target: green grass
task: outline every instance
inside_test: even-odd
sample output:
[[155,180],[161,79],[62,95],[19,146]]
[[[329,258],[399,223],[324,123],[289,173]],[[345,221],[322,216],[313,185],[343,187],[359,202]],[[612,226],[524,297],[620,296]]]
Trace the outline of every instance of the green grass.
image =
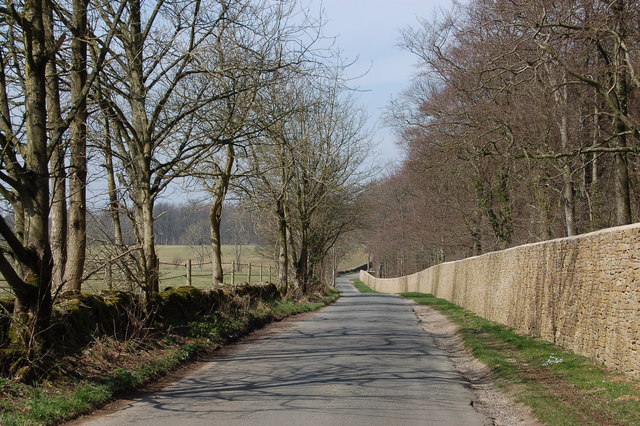
[[62,388],[56,389],[55,384],[50,384],[40,387],[29,388],[24,385],[15,385],[25,387],[26,397],[19,401],[12,410],[5,407],[4,413],[0,414],[0,419],[3,425],[9,426],[28,425],[46,425],[72,419],[110,400],[119,393],[140,387],[150,381],[163,375],[192,357],[207,346],[207,341],[203,340],[194,344],[182,344],[168,350],[162,358],[158,360],[133,369],[117,367],[113,369],[112,375],[101,380],[82,380],[74,389]]
[[301,302],[289,299],[285,299],[275,302],[271,308],[274,314],[281,316],[286,316],[299,313],[315,311],[321,307],[331,303],[339,297],[339,291],[334,289],[329,289],[326,296],[322,300],[315,302],[301,303]]
[[[210,248],[206,246],[172,245],[157,245],[156,249],[160,262],[160,284],[161,288],[187,285],[187,270],[185,264],[189,258],[192,262],[192,285],[199,288],[210,288],[212,280],[212,269],[210,263]],[[233,245],[223,245],[222,250],[222,256],[225,282],[239,284],[245,282],[256,283],[277,280],[275,265],[271,259],[262,255],[260,247],[256,245],[241,245],[237,247]],[[83,291],[95,293],[107,289],[106,278],[106,270],[102,270],[93,276],[83,284]],[[0,297],[11,297],[12,295],[6,283],[0,274]],[[241,267],[239,272],[235,272],[233,278],[231,273],[232,263],[236,261],[236,250],[238,250]],[[121,289],[130,290],[129,285],[115,283],[115,286]],[[251,276],[248,275],[248,263],[252,264]],[[92,270],[95,265],[89,265],[87,269]],[[117,274],[114,270],[114,280]]]
[[[158,256],[161,262],[180,263],[185,263],[187,259],[191,259],[194,263],[203,262],[210,262],[210,248],[206,246],[174,245],[158,245],[156,248]],[[260,247],[254,244],[240,245],[236,247],[235,245],[222,245],[222,254],[223,262],[231,263],[236,260],[236,249],[238,250],[240,263],[267,264],[273,264],[272,260],[264,256],[260,252]]]
[[374,290],[369,287],[362,282],[361,280],[357,279],[351,279],[352,282],[356,288],[360,293],[381,293],[379,292]]
[[[188,285],[186,263],[189,258],[192,262],[191,285],[203,289],[211,288],[212,278],[212,271],[210,263],[210,248],[206,246],[174,245],[157,245],[156,249],[160,262],[160,288]],[[272,282],[277,279],[276,267],[272,259],[263,255],[264,249],[256,245],[222,245],[222,255],[225,283],[262,282]],[[338,269],[345,270],[361,265],[367,261],[367,255],[362,248],[357,248],[340,262]],[[102,270],[93,276],[83,284],[83,291],[97,293],[107,289],[106,278],[106,270]],[[0,274],[0,297],[12,297],[12,293]],[[232,261],[236,261],[236,252],[238,252],[241,265],[241,270],[232,277],[231,266]],[[125,290],[131,290],[129,284],[115,282],[114,287]],[[248,263],[252,264],[251,276],[248,275]],[[117,280],[117,271],[113,271],[114,279]],[[94,265],[86,268],[93,269]]]
[[402,296],[439,310],[455,322],[458,326],[466,347],[478,358],[490,367],[499,383],[518,399],[532,408],[535,415],[544,423],[555,425],[592,425],[609,424],[640,425],[640,381],[609,370],[589,359],[572,353],[550,343],[519,335],[508,327],[489,321],[445,300],[421,293],[404,293]]
[[52,424],[71,419],[109,401],[116,395],[121,392],[139,387],[153,379],[161,376],[190,358],[197,352],[205,347],[204,341],[194,344],[185,344],[179,345],[167,351],[162,358],[134,369],[115,367],[111,376],[98,380],[84,379],[72,388],[64,387],[56,387],[55,383],[46,383],[40,386],[32,387],[19,384],[13,385],[22,388],[23,398],[13,400],[11,405],[0,405],[0,423],[7,426],[30,425],[43,425]]
[[[287,316],[315,310],[339,298],[339,293],[331,289],[324,297],[308,302],[292,300],[280,300],[269,304],[260,303],[255,307],[238,315],[215,314],[199,320],[176,325],[172,329],[173,335],[160,335],[156,337],[163,345],[162,355],[152,362],[146,362],[134,368],[126,368],[115,365],[106,377],[74,378],[71,386],[68,380],[61,382],[52,381],[35,386],[16,383],[0,377],[0,424],[8,426],[57,424],[63,421],[72,419],[97,407],[104,404],[123,392],[138,388],[160,377],[204,350],[233,340],[270,321]],[[146,350],[154,344],[150,343]]]

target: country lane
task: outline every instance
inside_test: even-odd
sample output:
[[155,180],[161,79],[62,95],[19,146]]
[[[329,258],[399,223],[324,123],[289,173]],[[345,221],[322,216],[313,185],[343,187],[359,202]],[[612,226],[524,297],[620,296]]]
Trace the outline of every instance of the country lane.
[[117,411],[85,418],[73,424],[94,425],[262,425],[482,425],[491,423],[472,407],[474,397],[465,380],[454,368],[449,358],[435,346],[433,339],[418,326],[417,319],[409,304],[397,295],[361,294],[352,287],[348,277],[339,278],[337,284],[343,295],[338,301],[314,314],[290,322],[284,327],[277,327],[256,339],[249,339],[204,363],[186,376],[161,390],[131,401]]

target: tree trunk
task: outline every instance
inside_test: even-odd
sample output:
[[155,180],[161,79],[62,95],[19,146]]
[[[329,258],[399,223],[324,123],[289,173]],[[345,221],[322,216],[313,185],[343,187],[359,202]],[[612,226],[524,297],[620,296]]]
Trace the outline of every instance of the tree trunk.
[[536,221],[538,223],[536,237],[540,240],[547,240],[552,238],[552,231],[551,229],[553,221],[551,210],[551,201],[548,193],[547,184],[547,178],[543,176],[537,176],[535,179],[535,190],[534,194],[535,204],[537,208]]
[[[478,175],[474,184],[476,191],[476,199],[478,207],[485,212],[493,231],[500,249],[505,249],[510,246],[513,232],[512,205],[511,204],[508,185],[509,173],[506,167],[502,167],[497,173],[497,184],[492,188],[487,188],[487,183],[483,176]],[[494,202],[497,204],[495,207]]]
[[[623,225],[630,224],[632,221],[631,217],[630,194],[627,158],[626,153],[614,153],[615,187],[616,219],[616,225]],[[619,146],[626,146],[626,138],[623,136],[619,136]]]
[[[53,259],[52,286],[55,290],[64,283],[64,274],[67,257],[67,224],[66,186],[65,147],[61,140],[57,146],[53,147],[50,161],[51,173],[52,200],[51,209],[51,235],[50,239]],[[48,119],[51,124],[49,133],[53,136],[58,130],[62,121],[62,115],[60,103],[59,81],[55,55],[53,55],[47,63],[46,69],[47,77],[47,105]],[[44,15],[44,22],[46,34],[46,42],[49,49],[53,51],[55,44],[52,10],[48,9]]]
[[[0,228],[0,234],[7,242],[7,237],[16,239],[16,246],[21,247],[25,246],[26,227],[25,216],[25,212],[19,188],[7,189],[0,185],[0,192],[11,205],[13,210],[13,230],[8,226]],[[5,70],[5,59],[0,50],[0,125],[4,131],[4,137],[13,139],[13,133],[8,91]],[[19,277],[24,276],[23,259],[16,255],[14,255],[11,263],[0,251],[0,270],[10,286],[14,290],[24,284]],[[17,181],[20,181],[23,176],[18,165],[16,149],[6,149],[5,152],[9,158],[3,165],[6,169],[6,173]],[[5,224],[2,215],[0,215],[0,224]],[[10,281],[13,275],[13,283]]]
[[[572,236],[576,235],[575,210],[575,197],[574,184],[572,178],[572,171],[569,159],[564,159],[562,166],[563,190],[563,204],[565,220],[566,236]],[[569,148],[568,109],[568,91],[566,77],[566,73],[563,73],[562,86],[555,93],[556,101],[560,109],[560,120],[559,124],[560,142],[562,150],[566,152]]]
[[590,225],[590,229],[596,229],[597,225],[596,223],[600,216],[598,201],[598,194],[599,190],[598,185],[598,153],[591,153],[593,154],[586,156],[584,170],[585,168],[584,180],[585,194],[587,202],[588,213]]
[[[623,152],[614,153],[614,172],[615,188],[616,222],[617,225],[625,225],[632,223],[631,211],[629,173],[628,169],[627,154]],[[628,88],[626,80],[626,75],[623,74],[619,79],[616,85],[616,92],[620,110],[625,115],[628,111]],[[623,148],[627,146],[627,141],[626,134],[629,130],[622,120],[618,117],[614,118],[615,124],[615,128],[618,134],[616,138],[617,146]]]
[[151,299],[151,296],[159,292],[159,265],[155,247],[154,230],[153,201],[150,188],[146,186],[139,189],[136,195],[135,204],[136,213],[135,218],[136,233],[142,252],[141,260],[144,277],[143,290],[148,303]]
[[303,294],[306,294],[308,290],[309,279],[308,274],[308,262],[309,258],[308,245],[307,225],[303,223],[300,228],[300,250],[297,258],[295,271],[297,284],[301,287]]
[[[616,218],[616,225],[625,225],[632,223],[630,193],[630,189],[627,153],[623,152],[614,153],[614,167]],[[616,90],[619,106],[623,114],[627,114],[628,90],[626,80],[626,76],[622,75],[616,86]],[[618,134],[616,138],[617,146],[623,148],[627,146],[627,141],[626,134],[629,129],[619,117],[614,118],[615,128]]]
[[481,233],[480,233],[478,228],[476,228],[472,231],[471,235],[472,239],[472,256],[477,256],[481,254],[482,254],[482,248]]
[[286,289],[288,285],[288,252],[287,229],[287,225],[281,199],[277,201],[278,231],[278,243],[279,247],[278,260],[278,281],[280,287]]
[[[627,30],[625,22],[625,0],[615,0],[611,6],[614,14],[615,22],[615,31],[620,37],[616,39],[615,72],[615,93],[620,115],[627,116],[630,91],[628,84],[627,68],[625,62],[625,53],[622,44],[627,38]],[[627,154],[623,152],[614,154],[616,213],[616,225],[623,225],[632,223],[631,210],[629,176],[627,158]],[[620,116],[615,116],[615,128],[618,134],[617,138],[617,147],[626,147],[627,143],[626,134],[629,130]]]
[[155,249],[153,208],[155,195],[151,186],[151,161],[153,157],[154,149],[147,115],[145,78],[143,67],[143,59],[145,37],[142,31],[142,8],[140,0],[130,0],[129,5],[130,9],[128,25],[124,37],[124,48],[127,59],[127,77],[129,85],[129,93],[128,100],[131,111],[131,120],[133,131],[131,148],[132,162],[128,165],[132,188],[132,197],[136,206],[136,226],[138,230],[138,237],[142,252],[142,258],[144,274],[144,290],[148,302],[154,293],[159,292],[159,278],[158,261]]
[[214,287],[222,283],[224,278],[222,264],[220,228],[224,203],[232,174],[235,160],[235,153],[233,145],[229,144],[227,147],[227,154],[224,169],[219,168],[219,174],[211,190],[213,202],[210,208],[210,212],[212,261],[212,275]]
[[[15,254],[25,268],[22,278],[12,272],[5,259],[4,255],[0,256],[0,269],[17,296],[13,315],[21,321],[14,321],[12,327],[19,347],[26,350],[27,358],[36,362],[46,349],[47,340],[45,334],[49,327],[52,308],[51,290],[52,266],[51,250],[49,238],[49,177],[47,148],[46,65],[50,54],[46,48],[43,15],[43,2],[35,0],[27,0],[24,7],[25,25],[24,35],[25,55],[25,104],[26,144],[24,153],[26,176],[23,182],[25,186],[20,192],[21,203],[24,207],[27,227],[24,250],[20,249]],[[9,235],[6,231],[4,235],[6,239]],[[17,371],[18,377],[23,373]]]
[[221,199],[215,198],[209,210],[210,225],[211,247],[212,271],[212,283],[214,288],[223,282],[224,276],[222,265],[220,228],[223,204]]
[[67,252],[67,264],[65,268],[65,290],[80,292],[81,288],[82,278],[86,256],[86,181],[87,177],[86,138],[87,107],[85,99],[81,98],[87,78],[87,46],[86,42],[87,12],[87,0],[73,0],[73,18],[72,29],[73,39],[71,45],[72,57],[71,80],[71,94],[74,104],[79,101],[79,108],[71,124],[70,144],[71,148],[71,159],[69,181],[70,200],[69,205],[69,230]]
[[[572,171],[569,159],[565,159],[562,167],[563,187],[563,202],[566,230],[566,236],[574,236],[577,234],[575,218],[575,194],[574,185],[572,177]],[[562,147],[566,150],[568,143],[568,134],[566,122],[566,116],[563,116],[561,120],[561,131]]]
[[[599,182],[599,153],[595,152],[584,156],[584,184],[590,225],[589,228],[591,230],[599,228],[601,215],[599,197],[600,193]],[[601,138],[600,135],[600,127],[599,110],[598,106],[595,102],[592,121],[592,128],[588,136],[591,141],[591,146],[595,147],[599,146]]]
[[[289,262],[293,268],[296,268],[298,263],[298,254],[296,248],[296,246],[289,216],[286,207],[283,202],[283,209],[285,221],[284,222],[286,229],[286,235],[288,242],[288,246],[287,250]],[[300,287],[302,283],[299,281],[299,277],[296,271],[294,271],[293,287],[292,291],[297,291]]]
[[474,217],[475,215],[474,221],[471,225],[470,231],[472,242],[472,256],[477,256],[482,254],[482,235],[480,223],[481,221],[481,214],[475,212]]
[[67,229],[66,182],[64,170],[64,149],[57,147],[53,150],[51,158],[52,176],[51,181],[52,189],[51,222],[51,241],[53,262],[52,283],[53,288],[55,289],[64,284],[64,278],[65,266],[67,259]]
[[105,128],[105,145],[104,149],[105,161],[105,166],[107,173],[107,187],[109,199],[109,211],[114,229],[114,242],[117,248],[121,248],[124,244],[119,211],[120,203],[118,199],[117,188],[114,170],[109,119],[105,116],[104,122]]
[[143,251],[145,270],[145,278],[148,294],[154,294],[159,292],[159,265],[156,252],[153,228],[154,223],[153,212],[153,202],[148,202],[143,204],[142,209],[143,244]]
[[573,175],[568,160],[563,167],[563,200],[566,231],[566,236],[575,236],[577,233],[575,219],[575,195],[573,183],[571,176]]

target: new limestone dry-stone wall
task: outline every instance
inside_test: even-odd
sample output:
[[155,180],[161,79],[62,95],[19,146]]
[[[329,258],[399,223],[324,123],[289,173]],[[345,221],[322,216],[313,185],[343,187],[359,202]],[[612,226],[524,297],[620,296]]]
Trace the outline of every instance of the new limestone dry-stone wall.
[[429,293],[457,304],[483,317],[515,328],[518,332],[542,338],[589,357],[594,358],[616,369],[640,378],[640,223],[582,235],[520,246],[458,261],[440,264],[412,275],[391,279],[378,279],[363,271],[359,274],[361,281],[377,291],[390,293],[413,292]]

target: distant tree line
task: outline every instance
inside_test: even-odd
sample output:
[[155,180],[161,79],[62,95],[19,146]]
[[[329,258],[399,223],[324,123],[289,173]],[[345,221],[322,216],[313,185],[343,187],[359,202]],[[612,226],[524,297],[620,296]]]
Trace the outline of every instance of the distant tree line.
[[[190,203],[177,204],[161,202],[154,205],[154,216],[157,217],[154,227],[155,239],[156,243],[162,245],[201,245],[205,246],[210,244],[210,230],[209,207],[205,205]],[[232,204],[226,206],[222,214],[221,227],[221,244],[259,244],[263,240],[257,233],[250,213],[239,206]],[[87,237],[90,244],[102,244],[111,240],[114,232],[109,210],[90,210],[87,228]],[[128,245],[135,244],[135,237],[132,222],[125,217],[121,221],[124,243]]]
[[640,4],[630,0],[594,1],[551,1],[473,0],[460,4],[431,21],[424,20],[403,32],[403,46],[417,56],[419,70],[410,88],[390,107],[389,120],[397,130],[406,157],[396,171],[378,182],[368,194],[374,228],[367,233],[368,247],[382,275],[390,276],[411,273],[434,264],[525,243],[572,235],[637,221],[640,214],[640,118]]

